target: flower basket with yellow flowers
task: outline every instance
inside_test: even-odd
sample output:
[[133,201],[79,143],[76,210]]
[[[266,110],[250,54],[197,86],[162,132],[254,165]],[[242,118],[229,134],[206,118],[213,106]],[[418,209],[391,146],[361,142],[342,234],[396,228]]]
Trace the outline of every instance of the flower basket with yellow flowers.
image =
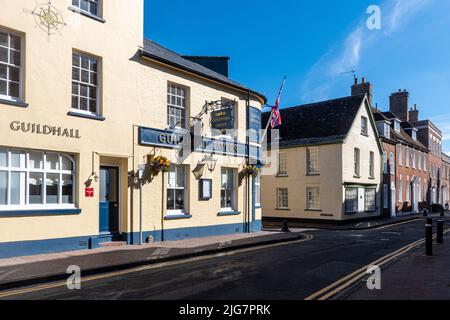
[[249,177],[257,177],[259,174],[261,170],[257,167],[253,165],[247,165],[243,167],[242,173],[243,175]]
[[150,157],[149,162],[149,166],[150,172],[152,176],[156,176],[161,172],[166,173],[170,171],[170,167],[171,165],[170,160],[163,156],[158,156],[154,157]]

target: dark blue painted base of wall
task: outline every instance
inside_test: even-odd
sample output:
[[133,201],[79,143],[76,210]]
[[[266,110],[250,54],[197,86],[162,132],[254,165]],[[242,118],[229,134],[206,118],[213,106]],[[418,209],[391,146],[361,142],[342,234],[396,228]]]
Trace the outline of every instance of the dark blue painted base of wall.
[[[42,240],[0,243],[0,258],[6,258],[31,255],[90,249],[98,248],[99,244],[105,240],[97,235],[95,236],[90,236],[66,238]],[[244,233],[244,223],[235,224],[219,225],[204,227],[196,227],[165,230],[149,231],[143,232],[143,240],[145,243],[149,236],[152,236],[154,241],[170,241],[221,235],[240,233]],[[130,244],[139,244],[139,232],[127,233],[122,234],[122,240]],[[253,232],[258,232],[262,230],[262,221],[251,222],[250,230]]]

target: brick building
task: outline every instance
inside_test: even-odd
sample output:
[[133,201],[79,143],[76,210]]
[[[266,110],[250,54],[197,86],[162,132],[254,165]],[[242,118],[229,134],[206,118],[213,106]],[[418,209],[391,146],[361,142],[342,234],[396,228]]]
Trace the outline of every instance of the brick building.
[[442,202],[445,207],[450,206],[450,156],[444,153],[442,153],[442,181],[441,185],[442,195]]

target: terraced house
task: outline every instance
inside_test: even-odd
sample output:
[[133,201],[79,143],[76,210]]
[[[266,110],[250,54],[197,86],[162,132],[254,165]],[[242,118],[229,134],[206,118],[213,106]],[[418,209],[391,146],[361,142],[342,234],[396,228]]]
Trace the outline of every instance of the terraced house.
[[[345,221],[375,218],[381,215],[380,201],[381,165],[382,147],[371,110],[369,96],[366,94],[358,95],[282,109],[281,114],[284,123],[280,128],[280,148],[278,166],[278,174],[274,176],[262,175],[262,195],[264,220],[268,222],[312,220],[340,223]],[[263,124],[267,121],[269,114],[265,113],[263,117]]]
[[0,257],[90,248],[112,241],[134,244],[144,241],[175,239],[258,230],[261,225],[259,178],[239,177],[250,157],[257,158],[259,143],[257,133],[248,137],[245,130],[260,127],[261,108],[266,97],[228,78],[228,57],[183,57],[149,40],[143,40],[143,0],[54,0],[39,6],[31,1],[2,0],[0,14]]

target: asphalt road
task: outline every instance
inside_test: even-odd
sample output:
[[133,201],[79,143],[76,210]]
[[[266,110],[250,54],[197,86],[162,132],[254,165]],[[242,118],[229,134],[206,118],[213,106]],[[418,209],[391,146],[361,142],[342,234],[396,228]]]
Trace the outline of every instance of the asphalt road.
[[149,299],[226,300],[254,299],[261,300],[296,300],[303,299],[360,268],[402,247],[422,238],[424,234],[424,221],[421,220],[382,229],[359,231],[309,231],[305,233],[315,236],[313,240],[304,243],[292,244],[223,256],[200,261],[195,261],[96,280],[83,282],[81,290],[70,291],[64,286],[11,296],[7,299]]

